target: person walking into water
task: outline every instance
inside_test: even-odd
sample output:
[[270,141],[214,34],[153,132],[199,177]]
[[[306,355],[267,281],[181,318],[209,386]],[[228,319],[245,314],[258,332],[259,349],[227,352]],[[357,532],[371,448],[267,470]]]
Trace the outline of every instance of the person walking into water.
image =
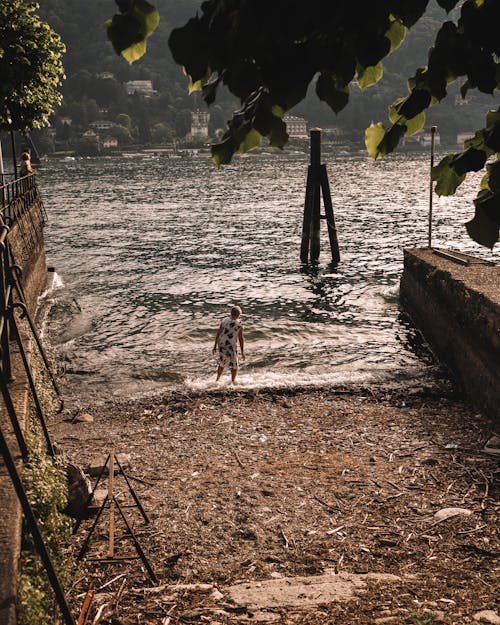
[[217,332],[213,349],[213,353],[219,352],[219,360],[216,381],[219,380],[227,363],[231,372],[231,381],[234,385],[238,368],[238,352],[237,345],[239,341],[242,359],[245,360],[243,327],[241,319],[242,312],[240,306],[233,306],[230,312],[230,316],[223,319]]

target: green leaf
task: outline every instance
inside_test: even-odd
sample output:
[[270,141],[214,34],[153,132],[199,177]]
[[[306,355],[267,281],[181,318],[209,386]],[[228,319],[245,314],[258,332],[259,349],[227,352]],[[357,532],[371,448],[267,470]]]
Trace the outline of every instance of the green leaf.
[[431,95],[427,90],[415,88],[406,99],[397,106],[397,111],[404,119],[408,120],[412,119],[417,115],[429,107],[431,100]]
[[493,152],[500,153],[500,122],[499,122],[491,128],[486,131],[485,136],[485,145]]
[[497,161],[487,166],[488,176],[488,187],[492,192],[496,194],[500,194],[500,160]]
[[239,149],[239,153],[245,153],[250,150],[260,145],[262,139],[262,135],[255,129],[251,129],[241,143],[240,142]]
[[479,244],[492,249],[499,239],[499,231],[498,224],[495,224],[482,209],[476,207],[475,215],[473,219],[465,224],[466,229],[470,237]]
[[470,147],[461,153],[455,156],[455,158],[450,161],[450,165],[459,176],[470,171],[478,171],[482,169],[486,162],[487,154],[482,150],[480,150]]
[[192,78],[193,83],[206,77],[209,71],[209,56],[206,27],[198,17],[189,20],[183,27],[179,28],[173,29],[168,40],[168,45],[174,59],[177,63],[185,68],[185,72]]
[[121,14],[115,14],[110,22],[109,19],[104,25],[108,36],[117,54],[121,54],[130,64],[143,56],[146,51],[146,40],[156,28],[159,22],[160,17],[157,9],[150,4],[145,0],[131,0],[129,3],[120,5],[121,10],[126,8],[126,11]]
[[449,13],[458,3],[458,0],[437,0],[438,4],[443,8]]
[[147,41],[143,40],[139,42],[131,45],[122,51],[121,54],[130,64],[141,58],[145,54],[146,50],[146,42]]
[[385,134],[385,135],[380,143],[377,148],[380,156],[384,156],[392,152],[397,146],[401,137],[405,134],[407,127],[406,125],[394,124]]
[[278,118],[273,115],[273,120],[270,133],[267,136],[271,146],[280,148],[282,149],[286,144],[288,140],[289,136],[286,130],[286,124],[282,120]]
[[500,227],[500,194],[493,193],[491,190],[481,190],[474,201],[476,208],[481,210],[489,219],[495,223],[497,228]]
[[397,2],[392,10],[395,16],[402,21],[403,24],[408,28],[414,25],[422,16],[426,11],[428,0],[412,0],[407,2]]
[[396,50],[401,44],[404,40],[406,35],[407,29],[398,19],[394,19],[391,24],[385,35],[390,41],[390,53]]
[[372,123],[369,128],[366,129],[365,134],[365,145],[370,156],[376,159],[380,156],[378,149],[378,147],[385,135],[386,131],[382,123],[380,122],[374,124]]
[[274,104],[271,109],[272,114],[280,119],[283,119],[286,113],[286,111],[280,106],[276,104]]
[[426,116],[424,111],[423,111],[409,120],[405,119],[398,111],[401,104],[406,99],[400,98],[389,107],[389,119],[394,124],[404,124],[406,127],[405,136],[410,136],[421,130],[425,123]]
[[364,68],[358,65],[357,70],[357,81],[360,88],[364,89],[378,82],[382,78],[383,74],[383,66],[380,61],[377,65]]
[[219,143],[212,146],[211,148],[212,160],[218,169],[224,164],[229,164],[233,156],[237,149],[234,141],[231,137],[227,137],[226,139]]
[[422,129],[425,125],[426,115],[425,110],[411,119],[403,122],[406,127],[405,136],[410,136],[416,133]]
[[465,174],[459,175],[456,172],[450,165],[453,160],[456,156],[455,154],[449,154],[441,160],[439,164],[432,168],[431,174],[432,180],[436,181],[435,191],[440,196],[446,196],[453,195],[458,187],[465,180]]
[[368,153],[374,158],[382,157],[392,152],[405,132],[407,126],[395,124],[387,131],[383,127],[382,123],[379,123],[371,125],[365,132],[365,143]]
[[316,92],[319,98],[327,103],[334,112],[338,113],[347,105],[349,98],[349,86],[339,87],[337,82],[331,74],[326,72],[322,72],[319,77],[316,84]]

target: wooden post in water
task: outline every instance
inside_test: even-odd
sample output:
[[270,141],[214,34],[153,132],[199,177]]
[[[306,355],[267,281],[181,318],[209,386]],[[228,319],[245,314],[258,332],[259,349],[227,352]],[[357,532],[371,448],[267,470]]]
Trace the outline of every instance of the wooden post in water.
[[[333,263],[339,263],[340,256],[331,198],[326,165],[321,164],[321,130],[317,128],[310,130],[310,164],[308,168],[304,209],[304,213],[300,259],[302,263],[307,263],[310,257],[311,262],[317,262],[320,254],[320,219],[326,219]],[[321,192],[325,207],[325,215],[320,215]]]

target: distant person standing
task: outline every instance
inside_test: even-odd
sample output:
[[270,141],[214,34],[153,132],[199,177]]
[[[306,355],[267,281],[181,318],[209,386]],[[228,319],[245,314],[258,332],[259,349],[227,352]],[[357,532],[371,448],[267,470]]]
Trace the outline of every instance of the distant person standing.
[[227,363],[231,372],[231,381],[234,385],[238,369],[238,351],[237,347],[239,342],[241,352],[242,360],[245,360],[243,327],[241,319],[242,312],[240,306],[233,306],[230,312],[230,316],[224,318],[221,323],[216,335],[213,350],[215,355],[218,349],[219,359],[216,381],[219,380]]
[[34,173],[34,171],[31,165],[30,154],[28,151],[24,151],[21,155],[21,161],[20,168],[19,172],[21,177]]

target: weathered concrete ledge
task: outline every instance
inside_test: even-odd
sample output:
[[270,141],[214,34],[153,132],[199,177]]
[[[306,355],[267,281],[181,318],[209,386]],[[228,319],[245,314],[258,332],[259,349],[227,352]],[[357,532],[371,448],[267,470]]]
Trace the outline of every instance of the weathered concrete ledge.
[[[15,625],[17,618],[16,606],[17,602],[17,585],[21,538],[21,526],[22,514],[18,499],[2,458],[0,458],[0,625]],[[21,218],[20,223],[14,226],[8,236],[16,263],[21,267],[23,274],[22,282],[30,315],[35,313],[38,298],[46,282],[46,268],[42,216],[38,206]],[[15,379],[9,386],[17,417],[24,429],[28,412],[28,384],[20,356],[14,348],[14,343],[11,343],[13,349],[12,358],[12,369]],[[2,397],[0,399],[0,420],[3,430],[7,435],[9,446],[16,460],[20,460],[16,441]],[[28,340],[27,353],[29,359],[30,348]]]
[[428,248],[408,250],[404,251],[404,268],[400,288],[401,305],[421,331],[437,358],[447,366],[464,394],[483,412],[496,420],[500,420],[500,266],[470,256],[452,252],[447,256]]

